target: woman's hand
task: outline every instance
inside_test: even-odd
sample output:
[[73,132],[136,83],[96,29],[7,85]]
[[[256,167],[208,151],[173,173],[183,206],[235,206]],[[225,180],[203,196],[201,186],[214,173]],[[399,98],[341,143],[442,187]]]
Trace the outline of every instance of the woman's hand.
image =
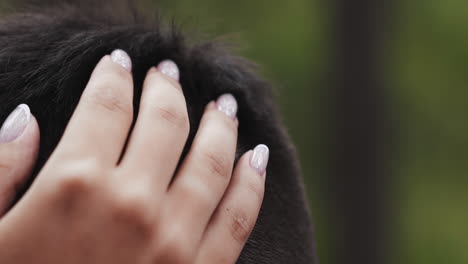
[[[233,169],[237,137],[236,100],[230,95],[224,95],[207,106],[194,141],[179,170],[175,171],[189,132],[189,125],[185,99],[178,81],[179,71],[172,61],[164,61],[156,68],[150,69],[146,77],[138,117],[126,147],[125,143],[133,120],[132,113],[133,84],[130,57],[124,52],[118,49],[98,63],[59,144],[31,187],[19,203],[0,220],[0,263],[201,263],[235,263],[255,223],[263,197],[268,148],[262,144],[244,154]],[[37,125],[29,123],[28,128]]]

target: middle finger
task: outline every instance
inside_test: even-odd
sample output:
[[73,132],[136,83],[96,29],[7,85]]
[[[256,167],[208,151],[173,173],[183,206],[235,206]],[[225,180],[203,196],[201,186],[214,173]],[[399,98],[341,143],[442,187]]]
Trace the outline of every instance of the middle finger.
[[150,69],[145,80],[143,90],[138,117],[130,139],[128,147],[121,164],[122,168],[127,171],[140,171],[140,176],[128,173],[134,177],[143,177],[144,181],[148,182],[153,190],[156,188],[157,194],[165,191],[173,175],[179,160],[189,133],[189,123],[185,99],[181,88],[178,82],[178,69],[175,63],[171,61],[162,61],[157,68]]
[[216,105],[212,102],[207,106],[198,131],[193,143],[191,149],[182,164],[179,172],[169,189],[163,215],[168,218],[162,221],[164,225],[169,225],[175,221],[179,221],[178,227],[186,228],[188,233],[194,234],[190,239],[195,243],[200,240],[207,223],[222,197],[229,183],[231,177],[236,150],[238,121],[235,117],[237,110],[237,103],[232,95],[227,94],[222,96],[217,100]]

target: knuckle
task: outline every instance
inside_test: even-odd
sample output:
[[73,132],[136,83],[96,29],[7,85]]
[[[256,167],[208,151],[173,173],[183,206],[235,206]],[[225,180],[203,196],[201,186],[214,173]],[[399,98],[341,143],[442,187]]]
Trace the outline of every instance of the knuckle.
[[188,135],[190,128],[188,116],[187,112],[183,110],[183,108],[175,104],[167,104],[165,105],[154,105],[151,107],[154,114],[161,119],[165,121],[173,126],[177,129]]
[[215,151],[205,151],[207,152],[202,152],[202,162],[210,172],[211,173],[217,176],[225,178],[229,178],[231,170],[230,166],[229,161],[225,154]]
[[100,87],[94,91],[89,95],[89,99],[91,104],[95,104],[109,111],[114,112],[118,112],[123,113],[129,115],[133,114],[133,106],[129,96],[124,93],[124,88],[117,88],[121,84],[117,84],[112,81],[106,80],[108,81],[102,81],[98,84],[95,84]]
[[84,174],[78,172],[73,174],[69,174],[60,179],[58,184],[59,186],[59,191],[64,194],[69,195],[74,195],[87,192],[91,189],[92,183],[89,176],[89,175]]
[[61,175],[62,177],[58,180],[55,192],[50,193],[52,194],[51,201],[54,205],[55,210],[61,215],[73,217],[77,215],[75,214],[83,210],[83,205],[87,203],[86,200],[92,193],[93,184],[91,178],[89,175],[78,172],[73,174]]
[[101,94],[94,96],[96,97],[95,99],[98,104],[99,105],[104,108],[112,112],[116,112],[121,113],[128,115],[132,115],[132,105],[121,98],[120,96],[116,95],[106,95]]
[[228,216],[227,224],[228,226],[229,232],[234,240],[240,244],[243,245],[248,238],[254,226],[253,218],[249,217],[249,215],[243,209],[239,208],[226,208],[226,212]]
[[66,195],[74,195],[89,192],[93,188],[95,179],[98,172],[98,168],[94,161],[85,160],[87,161],[76,161],[72,163],[67,163],[55,172],[58,178],[57,183],[59,192]]
[[211,205],[216,198],[215,193],[214,195],[213,188],[205,180],[196,177],[192,177],[180,185],[183,195],[179,196],[182,201],[197,201],[197,207],[201,210],[209,210],[207,206]]
[[50,185],[51,189],[47,194],[54,208],[61,214],[71,216],[80,211],[86,203],[87,197],[91,197],[96,185],[96,177],[99,172],[96,162],[92,160],[79,160],[71,162],[63,162],[61,166],[55,168],[51,172],[51,168],[46,168],[44,173],[50,173],[54,183]]
[[167,263],[182,264],[191,263],[193,258],[193,251],[191,247],[185,238],[186,234],[180,231],[176,231],[172,230],[172,232],[166,232],[164,241],[159,244],[157,251],[157,257],[158,263]]
[[140,237],[145,238],[149,238],[154,231],[154,226],[153,219],[151,213],[152,211],[150,210],[151,202],[149,198],[142,194],[137,194],[125,195],[119,194],[118,198],[114,199],[113,210],[114,219],[123,226],[127,230],[131,230],[134,235]]

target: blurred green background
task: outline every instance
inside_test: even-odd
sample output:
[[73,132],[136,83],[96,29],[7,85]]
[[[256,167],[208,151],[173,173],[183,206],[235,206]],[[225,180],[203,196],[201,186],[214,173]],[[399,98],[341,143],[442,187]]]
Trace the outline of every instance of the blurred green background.
[[[389,50],[388,74],[392,111],[395,115],[396,147],[391,197],[396,213],[395,219],[389,219],[395,225],[389,228],[395,237],[389,252],[393,263],[440,263],[467,264],[468,258],[468,102],[468,1],[456,0],[412,0],[408,1],[396,1],[392,22],[393,31],[387,46]],[[332,13],[331,6],[324,0],[254,1],[248,0],[226,1],[207,0],[199,1],[177,0],[160,1],[165,16],[174,17],[188,28],[213,35],[233,36],[241,45],[240,53],[261,65],[265,76],[277,85],[277,96],[286,123],[299,151],[317,235],[318,252],[322,263],[330,263],[334,254],[331,238],[334,228],[328,218],[325,203],[322,155],[325,151],[321,142],[326,133],[323,114],[325,110],[323,81],[330,68],[331,52],[329,48]]]

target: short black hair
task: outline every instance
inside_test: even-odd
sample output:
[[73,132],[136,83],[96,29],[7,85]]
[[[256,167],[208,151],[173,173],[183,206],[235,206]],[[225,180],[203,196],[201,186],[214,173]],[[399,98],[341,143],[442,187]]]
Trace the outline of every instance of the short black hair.
[[0,120],[3,121],[16,106],[22,103],[28,104],[39,123],[41,135],[40,153],[34,175],[41,169],[60,139],[93,69],[102,57],[117,48],[127,51],[132,58],[135,95],[134,106],[138,109],[143,79],[148,69],[164,59],[172,59],[180,68],[181,83],[186,97],[191,129],[188,148],[197,129],[205,105],[224,93],[231,93],[236,97],[239,107],[239,131],[237,157],[261,142],[270,146],[270,161],[268,166],[265,198],[256,226],[237,263],[316,263],[312,227],[295,149],[284,128],[272,97],[272,87],[256,73],[254,64],[233,54],[222,43],[211,41],[194,41],[173,23],[165,23],[156,16],[145,15],[134,5],[119,1],[23,1],[16,11],[6,15],[0,21]]

